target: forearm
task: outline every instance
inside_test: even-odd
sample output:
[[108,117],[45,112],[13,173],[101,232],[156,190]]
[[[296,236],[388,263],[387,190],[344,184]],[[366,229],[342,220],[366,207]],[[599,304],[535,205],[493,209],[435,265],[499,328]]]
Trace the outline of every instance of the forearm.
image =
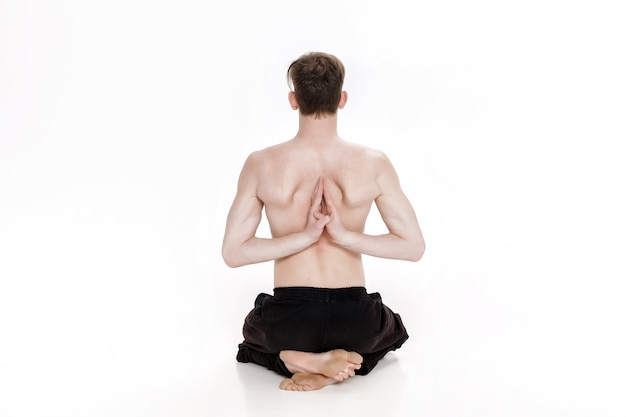
[[232,267],[236,267],[273,260],[280,259],[299,252],[305,249],[315,241],[303,232],[298,232],[276,238],[263,238],[253,237],[240,244],[225,244],[222,251],[223,258],[228,266]]
[[410,238],[405,238],[393,233],[375,236],[357,232],[346,231],[342,239],[335,242],[341,246],[355,252],[375,257],[413,261],[419,261],[424,253],[425,247],[424,241],[421,235]]

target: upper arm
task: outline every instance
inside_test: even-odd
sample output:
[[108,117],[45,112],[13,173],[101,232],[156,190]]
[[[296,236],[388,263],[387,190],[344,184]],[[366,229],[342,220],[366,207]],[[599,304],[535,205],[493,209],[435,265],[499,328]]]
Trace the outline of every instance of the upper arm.
[[415,212],[410,202],[401,187],[398,176],[393,166],[385,154],[381,154],[377,162],[377,181],[380,191],[380,195],[374,200],[383,220],[390,232],[408,240],[423,244],[422,234],[420,230]]
[[225,256],[230,251],[236,250],[243,243],[254,236],[262,218],[263,202],[257,197],[257,184],[259,164],[257,160],[257,156],[253,153],[247,159],[243,167],[238,180],[237,192],[229,212],[227,219],[222,251]]

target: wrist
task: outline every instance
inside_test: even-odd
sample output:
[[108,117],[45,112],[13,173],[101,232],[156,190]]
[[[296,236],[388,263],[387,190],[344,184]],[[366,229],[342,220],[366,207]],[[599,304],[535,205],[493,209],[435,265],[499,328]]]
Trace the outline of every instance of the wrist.
[[306,231],[302,231],[294,234],[294,245],[298,251],[305,249],[310,246],[317,241],[319,237],[312,236],[308,233]]
[[342,234],[335,239],[334,238],[335,243],[336,243],[340,246],[347,249],[352,249],[354,245],[357,240],[357,233],[351,231],[345,230]]

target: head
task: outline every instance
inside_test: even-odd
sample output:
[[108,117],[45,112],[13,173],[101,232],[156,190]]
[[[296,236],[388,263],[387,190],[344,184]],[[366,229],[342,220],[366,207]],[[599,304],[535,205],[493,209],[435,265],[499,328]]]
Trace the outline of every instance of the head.
[[346,94],[342,90],[345,72],[342,62],[333,55],[319,52],[311,52],[300,57],[290,65],[287,75],[293,90],[290,94],[290,101],[294,108],[299,108],[301,114],[307,116],[314,115],[315,118],[320,118],[324,115],[335,114],[339,108],[342,108],[346,100]]

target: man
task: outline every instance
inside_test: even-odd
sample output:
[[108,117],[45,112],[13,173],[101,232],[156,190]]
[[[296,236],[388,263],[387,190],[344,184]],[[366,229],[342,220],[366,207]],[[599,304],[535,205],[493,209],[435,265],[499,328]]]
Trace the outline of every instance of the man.
[[[294,61],[288,69],[288,76],[294,88],[287,97],[293,109],[299,111],[299,131],[292,140],[250,154],[241,170],[237,193],[228,216],[222,251],[227,266],[233,267],[274,260],[274,295],[260,294],[245,322],[237,359],[241,362],[253,362],[286,376],[280,385],[280,389],[306,391],[342,381],[356,374],[367,374],[385,354],[400,347],[408,337],[400,317],[383,304],[379,295],[366,293],[362,254],[385,258],[418,261],[426,248],[413,208],[400,187],[396,172],[387,157],[381,152],[344,141],[337,135],[337,111],[345,106],[348,94],[343,90],[344,66],[336,57],[323,53],[309,53]],[[376,205],[390,233],[376,236],[364,234],[364,226],[373,201]],[[273,238],[255,237],[264,207]]]

